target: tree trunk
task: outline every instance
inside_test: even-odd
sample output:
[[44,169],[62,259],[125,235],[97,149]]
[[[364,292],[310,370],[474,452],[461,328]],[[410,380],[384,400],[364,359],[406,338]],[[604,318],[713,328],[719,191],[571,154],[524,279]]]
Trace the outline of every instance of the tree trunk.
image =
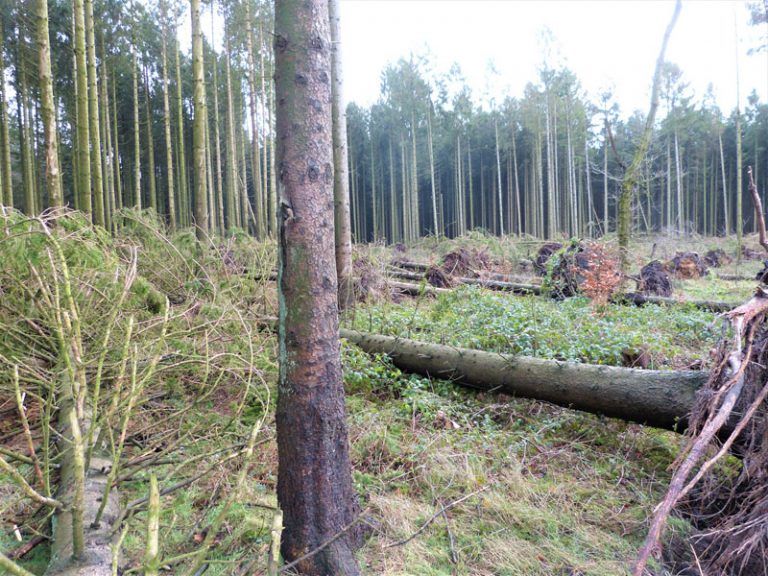
[[265,234],[265,228],[266,220],[264,212],[266,207],[263,201],[263,193],[261,185],[260,146],[257,119],[256,78],[255,60],[253,52],[254,38],[251,17],[251,0],[245,0],[246,12],[246,39],[248,72],[247,76],[248,86],[250,121],[252,144],[251,154],[253,190],[256,233],[257,238],[263,238]]
[[333,150],[331,116],[331,45],[329,27],[328,0],[277,0],[275,4],[275,31],[277,127],[277,164],[280,168],[279,260],[279,380],[276,418],[278,445],[278,500],[286,518],[281,550],[286,561],[296,560],[345,531],[343,535],[318,552],[298,562],[299,573],[315,576],[360,574],[353,551],[361,542],[361,531],[350,525],[358,518],[359,508],[351,478],[344,394],[341,371],[333,226]]
[[178,45],[174,51],[175,57],[176,87],[177,126],[178,136],[178,165],[179,183],[178,181],[179,195],[178,204],[179,208],[178,220],[180,225],[184,226],[188,224],[189,220],[189,184],[187,176],[187,171],[185,149],[183,96],[180,60],[180,50]]
[[[50,47],[48,23],[48,5],[47,0],[37,0],[37,40],[39,55],[39,74],[41,94],[41,105],[45,139],[46,175],[46,181],[48,192],[48,205],[52,207],[61,207],[63,203],[58,157],[57,132],[56,114],[54,105],[53,84],[51,72]],[[0,61],[0,82],[4,82],[2,75],[2,66]],[[2,187],[0,187],[0,202],[2,202]]]
[[206,130],[207,116],[203,62],[203,42],[200,15],[200,0],[191,0],[192,26],[192,37],[194,104],[193,148],[195,185],[194,213],[196,236],[199,242],[204,241],[208,234],[208,215],[206,181]]
[[431,198],[432,202],[433,222],[433,233],[437,239],[441,234],[441,229],[438,220],[438,216],[437,197],[435,179],[435,166],[433,146],[432,123],[432,103],[430,99],[427,115],[428,139],[428,150],[430,166]]
[[[218,77],[218,60],[215,50],[212,50],[213,83],[212,88],[214,103],[213,107],[214,111],[213,119],[214,129],[213,140],[214,138],[216,166],[215,181],[216,201],[217,223],[217,227],[221,234],[225,233],[223,187],[222,182],[223,178],[222,169],[222,158],[220,138],[219,113],[219,105],[218,94],[219,90]],[[215,45],[214,38],[215,21],[212,14],[212,29],[211,28],[212,45]],[[212,3],[211,8],[213,14],[214,7]]]
[[145,106],[147,145],[149,199],[149,205],[157,214],[161,214],[158,205],[155,170],[153,126],[153,121],[150,103],[150,89],[148,76],[145,69],[144,79],[145,95]]
[[499,235],[504,236],[504,216],[502,197],[502,178],[500,158],[500,147],[498,131],[498,122],[494,121],[495,146],[497,181],[498,203],[499,210],[498,211]]
[[369,334],[343,329],[340,335],[367,352],[388,354],[399,369],[453,381],[470,387],[507,393],[512,395],[548,401],[558,405],[668,429],[684,430],[686,418],[693,405],[695,393],[707,381],[708,373],[696,371],[656,371],[581,364],[508,355],[419,342],[402,338]]
[[104,192],[102,166],[102,157],[99,118],[99,108],[94,29],[94,21],[93,0],[85,0],[85,9],[87,64],[88,98],[89,132],[91,151],[93,183],[93,192],[94,224],[104,226],[106,221],[104,210]]
[[[162,76],[164,131],[166,151],[166,159],[167,193],[166,195],[167,203],[168,224],[172,231],[177,224],[176,203],[174,183],[173,151],[170,113],[169,82],[167,51],[167,42],[168,28],[166,25],[162,39]],[[163,13],[164,21],[167,17],[167,13]]]
[[618,232],[620,257],[622,270],[627,270],[629,263],[629,243],[631,228],[631,207],[633,194],[644,158],[650,143],[655,116],[659,101],[659,93],[662,70],[667,44],[681,8],[681,1],[677,0],[673,15],[666,29],[661,48],[656,64],[653,80],[651,102],[644,130],[632,161],[625,174],[619,199],[618,220]]
[[142,210],[141,164],[140,126],[139,107],[138,72],[138,65],[136,53],[138,48],[134,44],[133,50],[132,61],[133,95],[133,116],[134,146],[134,178],[133,199],[132,206]]
[[78,179],[77,192],[79,200],[79,209],[87,214],[89,218],[92,210],[90,157],[88,100],[86,52],[85,12],[83,0],[75,0],[73,5],[75,34],[74,51],[76,66],[76,88],[77,92],[76,105],[77,147],[78,151],[77,158]]
[[10,143],[9,130],[10,117],[9,117],[7,107],[5,85],[5,72],[3,56],[3,52],[4,30],[2,20],[0,17],[0,151],[1,155],[0,160],[0,175],[2,179],[0,202],[4,205],[9,207],[13,206],[12,169]]
[[338,298],[339,308],[344,309],[353,304],[351,227],[350,218],[347,133],[346,113],[343,96],[343,83],[340,29],[339,0],[329,0],[329,11],[332,46],[332,107],[334,166],[334,203],[335,225],[335,253],[339,293]]
[[226,69],[227,101],[228,141],[227,176],[226,228],[230,229],[235,226],[240,226],[239,212],[237,200],[238,196],[238,176],[237,172],[238,158],[236,141],[235,112],[231,78],[231,53],[228,34],[225,43],[226,58],[225,63]]

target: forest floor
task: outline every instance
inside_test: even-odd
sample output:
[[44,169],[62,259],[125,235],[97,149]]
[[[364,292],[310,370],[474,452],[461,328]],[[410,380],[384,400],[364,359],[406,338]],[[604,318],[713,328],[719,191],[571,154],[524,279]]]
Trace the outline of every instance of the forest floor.
[[[134,247],[138,250],[138,275],[116,315],[105,358],[104,414],[114,397],[122,361],[136,368],[134,405],[122,389],[115,401],[125,416],[126,440],[118,489],[123,505],[133,505],[121,530],[121,574],[141,574],[146,538],[146,513],[138,500],[148,494],[150,473],[169,491],[163,498],[160,525],[161,554],[168,573],[183,574],[190,570],[217,514],[230,505],[205,557],[206,575],[260,574],[265,570],[276,496],[275,387],[277,372],[274,335],[259,328],[261,318],[276,314],[276,287],[268,279],[276,261],[274,244],[258,243],[241,233],[214,241],[202,257],[189,230],[169,236],[148,216],[126,211],[117,237],[95,233],[75,215],[61,217],[53,230],[66,260],[86,342],[85,362],[91,375],[103,349],[98,347],[116,300],[112,286],[127,273]],[[375,531],[359,555],[366,575],[623,575],[646,534],[648,519],[666,489],[683,436],[554,406],[548,403],[470,391],[447,382],[401,372],[384,356],[371,356],[345,342],[343,353],[355,485]],[[492,351],[609,365],[627,365],[628,358],[646,357],[645,367],[660,369],[707,369],[711,350],[723,333],[716,315],[690,306],[597,306],[582,296],[561,301],[462,287],[438,296],[393,297],[387,288],[387,265],[395,258],[439,265],[444,255],[460,248],[487,253],[487,271],[534,278],[529,266],[541,242],[523,239],[500,239],[475,233],[455,241],[427,239],[408,247],[363,246],[356,249],[359,291],[367,298],[342,318],[342,325],[363,330]],[[9,375],[11,363],[23,365],[22,386],[28,387],[27,415],[38,450],[47,379],[58,374],[43,318],[39,284],[64,282],[35,224],[13,214],[0,227],[10,232],[0,239],[0,291],[0,448],[27,454]],[[0,472],[0,550],[12,552],[47,531],[48,515],[20,495],[8,476]],[[717,272],[752,277],[761,267],[759,260],[731,264],[697,280],[674,280],[674,298],[719,300],[740,304],[754,291],[755,280],[725,281]],[[720,248],[734,256],[736,242],[719,238],[646,238],[634,244],[634,270],[651,258],[670,259],[676,251]],[[663,549],[680,551],[692,526],[683,516],[672,518]],[[43,574],[49,553],[44,540],[18,561],[32,573]],[[246,462],[241,449],[255,426],[259,436],[254,456]],[[246,483],[235,486],[242,466],[248,466]],[[18,469],[32,482],[32,466],[20,464]],[[158,359],[156,371],[146,368]]]

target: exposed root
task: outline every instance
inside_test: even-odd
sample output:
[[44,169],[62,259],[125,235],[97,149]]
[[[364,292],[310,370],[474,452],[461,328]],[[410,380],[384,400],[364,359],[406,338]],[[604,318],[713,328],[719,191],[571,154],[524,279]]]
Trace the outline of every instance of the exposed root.
[[[658,546],[667,519],[673,508],[704,479],[706,487],[690,497],[687,504],[690,510],[698,510],[697,522],[701,532],[693,538],[695,557],[705,573],[743,576],[763,573],[768,567],[765,550],[768,545],[768,446],[764,442],[768,429],[768,411],[764,402],[768,396],[768,335],[765,320],[768,309],[768,289],[760,287],[753,298],[725,315],[731,322],[734,333],[730,345],[723,345],[718,353],[718,361],[707,384],[698,395],[691,419],[691,438],[681,455],[666,496],[657,508],[647,537],[633,568],[634,576],[646,574],[646,565]],[[742,457],[742,469],[724,484],[711,474],[714,465],[730,452],[735,452]],[[719,450],[711,457],[710,447],[718,436],[726,438]]]
[[673,291],[670,279],[664,265],[659,260],[654,260],[643,267],[640,272],[640,278],[638,282],[638,291],[643,294],[648,295],[653,295],[665,297],[670,297]]
[[544,276],[547,272],[547,263],[552,255],[563,248],[563,245],[559,243],[548,243],[541,246],[533,263],[535,271],[540,275]]
[[704,276],[708,274],[707,266],[704,260],[697,253],[691,252],[677,252],[674,258],[667,263],[667,268],[676,278],[683,279],[696,279]]
[[731,263],[732,259],[724,250],[720,249],[713,249],[715,250],[710,250],[705,254],[704,259],[705,263],[710,267],[717,268]]

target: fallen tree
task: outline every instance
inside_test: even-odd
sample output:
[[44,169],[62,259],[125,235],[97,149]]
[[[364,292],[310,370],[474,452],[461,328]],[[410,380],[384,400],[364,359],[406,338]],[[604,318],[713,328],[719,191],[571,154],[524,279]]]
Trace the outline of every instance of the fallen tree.
[[583,364],[501,354],[416,341],[397,337],[378,335],[351,330],[341,329],[341,336],[367,352],[388,354],[396,366],[403,370],[452,381],[473,388],[502,392],[512,395],[548,401],[558,405],[682,432],[688,414],[693,406],[696,392],[707,381],[708,373],[697,371],[655,371]]
[[[688,305],[705,310],[718,313],[727,311],[738,305],[719,301],[693,300],[680,300],[673,298],[648,295],[637,293],[615,294],[610,300],[614,303],[639,305],[652,304],[673,306],[680,305]],[[457,284],[476,285],[491,290],[504,291],[516,294],[524,294],[541,295],[547,292],[542,286],[531,284],[524,284],[492,280],[459,277],[451,279]],[[389,270],[394,277],[410,280],[420,281],[424,280],[424,276],[413,272]]]

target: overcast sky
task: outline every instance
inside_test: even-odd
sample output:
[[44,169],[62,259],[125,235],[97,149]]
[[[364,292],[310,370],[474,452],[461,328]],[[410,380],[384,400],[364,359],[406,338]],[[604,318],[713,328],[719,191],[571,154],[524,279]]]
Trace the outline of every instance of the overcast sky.
[[[379,96],[381,72],[386,65],[412,53],[430,53],[436,71],[447,71],[454,62],[459,64],[476,97],[491,96],[500,101],[506,96],[521,97],[526,83],[538,80],[538,70],[543,60],[542,32],[548,29],[554,39],[551,65],[564,64],[574,71],[592,98],[606,88],[612,89],[625,115],[637,109],[647,111],[653,70],[664,32],[673,11],[672,0],[537,0],[341,0],[342,35],[346,100],[370,106]],[[735,0],[686,0],[668,47],[666,59],[679,65],[698,100],[711,82],[719,105],[726,113],[736,105],[736,52],[740,68],[742,107],[750,91],[755,88],[764,104],[768,99],[768,52],[747,56],[748,49],[766,41],[767,26],[749,27],[745,3]],[[487,73],[491,61],[497,73]]]

